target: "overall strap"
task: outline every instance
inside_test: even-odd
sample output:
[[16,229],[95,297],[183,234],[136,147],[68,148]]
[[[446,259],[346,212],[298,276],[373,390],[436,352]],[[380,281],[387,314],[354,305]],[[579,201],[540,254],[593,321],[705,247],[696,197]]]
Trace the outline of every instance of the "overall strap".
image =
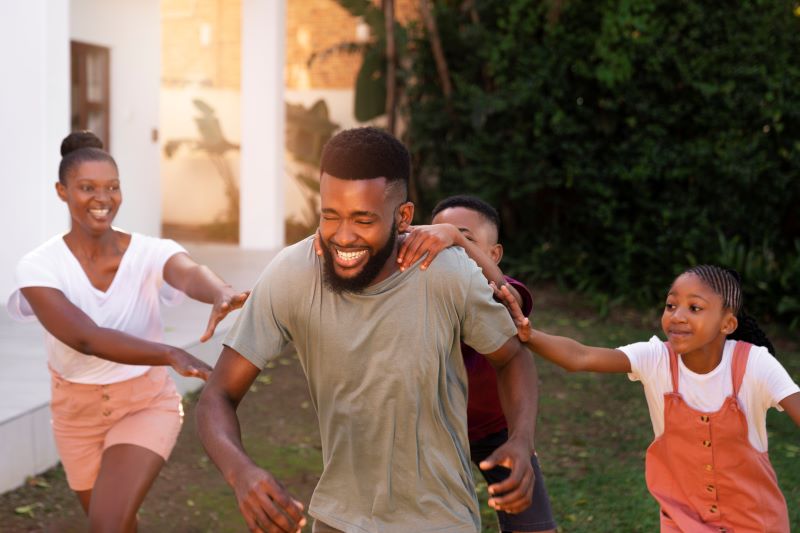
[[750,350],[753,344],[742,341],[737,341],[734,350],[732,358],[731,368],[733,388],[733,395],[738,398],[738,393],[743,380],[749,356]]
[[668,350],[669,354],[669,361],[670,371],[673,389],[672,393],[678,393],[678,379],[679,373],[678,356],[673,349],[669,342],[664,342],[664,344]]

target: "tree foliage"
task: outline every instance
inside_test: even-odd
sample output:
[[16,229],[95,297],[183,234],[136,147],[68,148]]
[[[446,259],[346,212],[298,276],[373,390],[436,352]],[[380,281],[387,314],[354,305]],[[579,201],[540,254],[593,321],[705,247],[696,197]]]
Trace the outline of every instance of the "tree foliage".
[[800,209],[800,54],[800,10],[786,0],[754,0],[730,3],[656,0],[502,0],[438,1],[435,14],[455,91],[446,103],[428,43],[421,26],[411,33],[406,115],[408,140],[416,163],[418,200],[424,212],[441,196],[466,192],[476,193],[499,207],[504,223],[504,240],[515,271],[537,278],[555,279],[606,300],[610,295],[652,304],[662,298],[665,288],[675,274],[697,262],[728,263],[745,271],[745,287],[755,312],[791,319],[800,307]]

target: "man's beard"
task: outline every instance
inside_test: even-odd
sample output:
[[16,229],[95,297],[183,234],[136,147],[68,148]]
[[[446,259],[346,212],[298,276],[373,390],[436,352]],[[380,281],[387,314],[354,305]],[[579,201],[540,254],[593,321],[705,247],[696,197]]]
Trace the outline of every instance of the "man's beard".
[[324,256],[324,273],[323,280],[327,288],[338,295],[344,292],[359,293],[369,286],[378,275],[394,250],[397,236],[396,223],[393,223],[387,242],[376,254],[372,255],[359,273],[353,277],[345,278],[338,275],[334,268],[334,260],[329,246],[323,243],[322,249]]

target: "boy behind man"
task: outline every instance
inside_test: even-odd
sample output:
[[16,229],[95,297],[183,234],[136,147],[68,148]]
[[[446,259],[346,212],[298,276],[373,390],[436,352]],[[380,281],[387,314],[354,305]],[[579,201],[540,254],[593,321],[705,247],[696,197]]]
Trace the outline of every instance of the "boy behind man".
[[[397,257],[402,269],[408,268],[427,252],[427,256],[419,268],[426,269],[438,252],[451,245],[461,246],[482,270],[485,277],[499,287],[506,282],[527,317],[532,309],[532,294],[523,283],[504,275],[498,265],[503,255],[502,245],[498,243],[500,220],[497,211],[482,199],[466,195],[458,195],[444,199],[434,208],[432,225],[413,228],[401,247]],[[468,433],[472,460],[477,466],[508,439],[508,427],[498,395],[496,373],[486,359],[471,347],[463,343],[461,348],[468,377]],[[498,518],[502,532],[554,532],[556,527],[544,481],[535,453],[531,458],[536,480],[531,505],[521,512],[512,514],[497,510]],[[508,476],[509,470],[500,465],[481,472],[489,485],[500,482]]]

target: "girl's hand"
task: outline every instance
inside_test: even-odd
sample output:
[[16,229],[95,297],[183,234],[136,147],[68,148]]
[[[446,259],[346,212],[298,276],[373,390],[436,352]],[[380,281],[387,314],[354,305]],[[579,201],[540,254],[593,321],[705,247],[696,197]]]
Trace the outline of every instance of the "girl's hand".
[[420,270],[425,270],[441,251],[457,243],[461,234],[457,228],[449,223],[424,226],[411,226],[399,249],[397,256],[397,261],[400,265],[400,270],[403,271],[411,266],[427,254],[427,256],[420,266]]
[[168,355],[168,364],[179,374],[186,377],[196,377],[201,379],[206,382],[214,369],[206,363],[183,350],[178,348],[173,348]]
[[526,343],[530,340],[532,330],[528,317],[525,317],[516,298],[512,294],[509,289],[507,284],[502,285],[499,289],[495,283],[491,282],[490,284],[494,292],[496,298],[507,307],[516,326],[518,331],[518,337],[521,342]]
[[215,300],[212,308],[207,327],[200,339],[201,342],[205,342],[213,336],[217,324],[227,316],[230,312],[243,306],[249,296],[250,291],[237,292],[228,287],[225,291],[221,292]]

